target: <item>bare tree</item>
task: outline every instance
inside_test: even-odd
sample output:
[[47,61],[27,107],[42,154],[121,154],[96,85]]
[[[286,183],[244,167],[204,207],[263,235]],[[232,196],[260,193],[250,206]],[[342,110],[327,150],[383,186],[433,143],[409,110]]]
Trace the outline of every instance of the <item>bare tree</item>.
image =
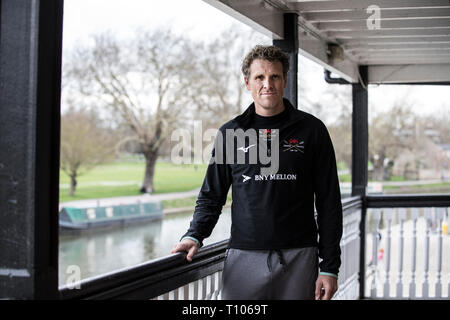
[[[348,103],[343,103],[339,114],[336,120],[327,126],[331,137],[333,141],[333,144],[335,151],[337,163],[342,162],[350,169],[352,165],[352,117],[350,108]],[[336,99],[344,98],[341,96]]]
[[299,108],[317,117],[325,123],[328,129],[333,142],[337,162],[343,162],[349,168],[351,168],[352,158],[352,137],[351,90],[351,86],[331,85],[327,85],[325,91],[320,94],[320,100],[315,100],[317,97],[311,94],[309,89],[312,84],[308,82],[308,77],[313,71],[312,69],[307,72],[301,73],[301,78],[299,82],[301,92],[305,92],[300,96],[299,103]]
[[132,135],[124,137],[118,144],[133,140],[138,142],[146,160],[145,174],[140,192],[151,193],[155,191],[153,180],[155,170],[155,166],[161,146],[168,138],[173,128],[182,120],[184,108],[187,102],[186,91],[189,87],[190,75],[194,70],[194,62],[192,58],[192,48],[189,42],[166,29],[150,30],[137,30],[135,38],[128,40],[119,40],[109,32],[94,37],[94,46],[80,48],[69,58],[66,68],[67,76],[78,91],[101,107],[105,107],[115,116],[129,127]]
[[201,47],[197,47],[198,57],[197,77],[195,83],[191,88],[190,97],[196,109],[196,117],[203,120],[206,124],[206,127],[216,128],[233,117],[243,112],[245,101],[246,90],[241,69],[241,63],[246,53],[256,44],[269,44],[271,40],[249,29],[246,29],[235,23],[228,29],[224,31],[211,41],[203,43]]
[[100,121],[95,113],[81,109],[76,109],[72,107],[61,117],[61,161],[60,168],[70,177],[70,196],[74,196],[77,184],[77,177],[97,166],[113,159],[115,147],[114,138],[108,130],[101,127]]
[[436,178],[443,175],[443,172],[448,166],[449,161],[444,150],[440,146],[450,143],[450,129],[448,124],[450,121],[450,111],[444,109],[437,115],[434,114],[418,118],[416,125],[416,142],[412,154],[418,172],[420,168],[430,170],[426,175],[428,176],[432,175]]
[[446,106],[442,106],[440,111],[431,115],[425,116],[421,118],[422,126],[424,130],[432,130],[438,134],[431,139],[438,144],[446,144],[450,143],[450,107]]
[[369,126],[369,159],[374,167],[372,179],[377,180],[387,180],[386,169],[393,166],[395,160],[403,150],[413,150],[416,139],[415,125],[416,119],[415,114],[411,111],[411,107],[401,102],[397,102],[393,108],[389,111],[380,113],[373,118]]

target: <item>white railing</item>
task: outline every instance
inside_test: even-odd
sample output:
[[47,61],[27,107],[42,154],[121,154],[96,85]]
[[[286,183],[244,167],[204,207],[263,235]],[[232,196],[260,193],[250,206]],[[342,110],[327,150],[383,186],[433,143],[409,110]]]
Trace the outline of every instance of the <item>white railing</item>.
[[442,299],[449,298],[450,286],[450,237],[447,230],[448,222],[448,208],[444,207],[437,208],[381,208],[367,209],[366,224],[366,270],[365,297],[388,299]]
[[344,210],[343,223],[343,235],[341,241],[341,260],[342,262],[339,274],[338,285],[338,290],[332,299],[339,300],[352,300],[359,299],[359,285],[360,241],[360,233],[361,207],[351,210]]
[[[343,235],[341,241],[341,256],[342,264],[339,276],[338,290],[333,299],[351,300],[359,298],[359,279],[358,275],[359,271],[360,240],[361,203],[360,201],[356,204],[344,205],[343,228]],[[221,270],[203,278],[192,282],[154,298],[156,300],[220,300],[222,287],[222,272]]]
[[200,279],[185,285],[176,289],[154,298],[151,300],[220,300],[221,296],[222,284],[222,271],[219,271]]

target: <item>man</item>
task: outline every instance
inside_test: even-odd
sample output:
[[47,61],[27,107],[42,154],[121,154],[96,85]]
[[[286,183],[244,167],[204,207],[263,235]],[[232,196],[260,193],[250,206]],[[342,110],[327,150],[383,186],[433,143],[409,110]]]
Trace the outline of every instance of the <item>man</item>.
[[[222,299],[331,299],[337,289],[337,277],[340,265],[340,241],[342,234],[342,206],[334,150],[326,127],[320,120],[309,114],[296,109],[283,96],[289,68],[289,60],[286,54],[274,46],[257,46],[243,59],[242,70],[246,87],[251,93],[254,101],[243,114],[224,124],[217,134],[228,139],[216,139],[213,157],[222,151],[227,154],[227,163],[217,161],[209,165],[197,202],[190,228],[170,253],[187,251],[187,260],[191,261],[204,239],[210,235],[218,219],[227,196],[230,185],[232,185],[232,218],[231,235],[223,272]],[[261,162],[247,161],[251,150],[257,149],[275,157],[277,173],[260,174],[265,167]],[[259,140],[247,141],[241,138],[241,145],[234,146],[234,139],[225,134],[231,130],[237,132],[256,130]],[[239,156],[245,156],[245,162],[228,161],[230,152],[232,161]],[[317,220],[314,215],[314,202],[317,210]]]

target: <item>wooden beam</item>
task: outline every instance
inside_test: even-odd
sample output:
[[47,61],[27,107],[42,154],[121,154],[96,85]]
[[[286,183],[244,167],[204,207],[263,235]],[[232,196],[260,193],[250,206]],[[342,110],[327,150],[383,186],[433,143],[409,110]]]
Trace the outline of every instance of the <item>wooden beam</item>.
[[408,58],[400,57],[396,58],[390,57],[373,57],[371,58],[363,57],[359,59],[359,64],[376,65],[406,65],[410,64],[423,65],[442,64],[446,64],[450,63],[450,57],[429,57],[423,56],[421,57],[412,57]]
[[356,30],[340,31],[336,31],[323,32],[329,37],[335,39],[360,39],[369,40],[375,38],[396,38],[413,37],[415,38],[420,37],[437,38],[442,37],[446,37],[450,36],[450,27],[438,27],[440,28],[420,29],[390,29],[368,30]]
[[450,41],[431,41],[427,42],[416,42],[380,43],[356,43],[343,46],[346,51],[365,51],[376,50],[380,51],[401,50],[406,50],[427,49],[431,50],[438,49],[450,49]]
[[[450,7],[444,7],[440,8],[432,8],[410,9],[385,10],[381,11],[380,20],[395,19],[412,19],[433,18],[450,17]],[[359,10],[353,11],[321,11],[305,13],[302,16],[307,20],[313,23],[318,22],[345,21],[356,20],[366,20],[371,14],[364,10]]]
[[366,8],[372,5],[376,5],[380,7],[380,9],[393,9],[416,8],[450,7],[448,0],[416,0],[412,1],[408,0],[397,0],[393,1],[389,0],[350,0],[328,1],[305,1],[287,0],[287,5],[291,8],[299,11],[299,13],[315,11],[328,11],[351,10],[366,10]]
[[368,79],[369,83],[403,83],[426,82],[450,82],[450,60],[448,64],[433,64],[411,65],[406,65],[402,64],[396,65],[373,65],[368,67],[369,78]]
[[[387,29],[401,29],[434,28],[450,28],[450,18],[446,18],[432,19],[399,19],[383,20],[379,20],[380,30]],[[352,30],[350,31],[368,30],[367,21],[365,20],[352,20],[354,21],[318,22],[312,24],[321,31],[341,31]]]
[[283,25],[283,11],[269,5],[263,6],[259,1],[245,0],[240,1],[226,0],[203,0],[203,1],[233,17],[239,21],[247,25],[273,39],[282,39],[284,34]]
[[339,43],[344,46],[356,46],[370,44],[370,45],[374,44],[385,45],[393,44],[412,43],[423,43],[446,42],[450,42],[450,35],[446,36],[439,36],[435,37],[423,36],[398,37],[386,38],[371,38],[365,39],[361,38],[353,39],[340,39]]

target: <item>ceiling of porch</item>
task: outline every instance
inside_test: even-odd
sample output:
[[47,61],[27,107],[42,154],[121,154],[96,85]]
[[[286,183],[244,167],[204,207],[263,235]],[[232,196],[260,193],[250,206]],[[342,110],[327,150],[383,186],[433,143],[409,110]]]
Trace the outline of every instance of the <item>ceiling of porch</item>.
[[298,14],[299,53],[315,61],[331,71],[351,82],[358,82],[358,65],[368,65],[369,83],[433,83],[450,81],[450,0],[238,0],[203,0],[208,3],[274,39],[282,39],[284,34],[283,25],[283,14],[293,12]]

